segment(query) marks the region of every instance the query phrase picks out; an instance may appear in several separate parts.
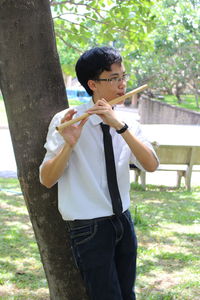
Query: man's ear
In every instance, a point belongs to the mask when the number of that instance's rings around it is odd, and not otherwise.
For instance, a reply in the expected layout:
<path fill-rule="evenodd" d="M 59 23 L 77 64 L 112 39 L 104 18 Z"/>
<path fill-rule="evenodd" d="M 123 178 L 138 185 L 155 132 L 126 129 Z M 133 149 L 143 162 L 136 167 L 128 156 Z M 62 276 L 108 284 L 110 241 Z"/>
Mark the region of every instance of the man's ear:
<path fill-rule="evenodd" d="M 88 82 L 87 83 L 89 88 L 94 92 L 96 89 L 96 81 L 92 80 L 88 80 Z"/>

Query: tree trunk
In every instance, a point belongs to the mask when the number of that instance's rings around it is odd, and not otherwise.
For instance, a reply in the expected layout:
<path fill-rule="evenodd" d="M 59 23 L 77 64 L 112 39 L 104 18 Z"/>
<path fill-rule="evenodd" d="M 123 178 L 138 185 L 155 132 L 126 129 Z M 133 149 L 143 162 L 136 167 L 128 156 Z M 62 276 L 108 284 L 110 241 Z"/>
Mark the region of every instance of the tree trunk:
<path fill-rule="evenodd" d="M 175 86 L 172 88 L 172 92 L 176 97 L 178 101 L 179 104 L 183 103 L 182 102 L 181 95 L 180 97 L 182 89 L 182 88 L 179 84 L 179 82 L 176 82 Z"/>
<path fill-rule="evenodd" d="M 200 107 L 199 102 L 199 97 L 200 95 L 198 87 L 198 81 L 196 84 L 195 80 L 196 81 L 194 78 L 189 80 L 191 80 L 191 82 L 189 82 L 188 81 L 187 86 L 194 95 L 195 96 L 196 108 L 199 108 Z"/>
<path fill-rule="evenodd" d="M 198 91 L 195 91 L 195 96 L 196 108 L 200 109 L 199 108 L 200 106 L 199 105 L 199 98 Z"/>
<path fill-rule="evenodd" d="M 48 0 L 18 0 L 0 0 L 0 84 L 5 104 L 11 135 L 18 171 L 18 176 L 35 234 L 49 286 L 51 299 L 69 299 L 73 300 L 86 299 L 85 292 L 79 273 L 75 270 L 71 253 L 68 237 L 66 238 L 65 224 L 61 218 L 57 208 L 57 187 L 48 190 L 39 183 L 38 174 L 38 168 L 45 153 L 43 146 L 46 137 L 48 125 L 53 115 L 57 112 L 67 107 L 65 88 L 55 44 L 52 19 Z"/>

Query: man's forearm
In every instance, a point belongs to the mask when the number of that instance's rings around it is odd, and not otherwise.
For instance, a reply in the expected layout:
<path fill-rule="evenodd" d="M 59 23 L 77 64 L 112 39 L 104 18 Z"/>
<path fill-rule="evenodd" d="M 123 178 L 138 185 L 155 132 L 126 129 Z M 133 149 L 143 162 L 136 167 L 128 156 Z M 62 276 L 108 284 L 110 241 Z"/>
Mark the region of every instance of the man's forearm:
<path fill-rule="evenodd" d="M 121 134 L 124 139 L 129 146 L 132 152 L 140 163 L 144 168 L 146 170 L 150 172 L 151 172 L 155 171 L 158 165 L 158 162 L 152 151 L 146 146 L 138 139 L 128 130 L 125 131 L 125 132 Z"/>
<path fill-rule="evenodd" d="M 53 158 L 45 162 L 41 170 L 41 183 L 48 188 L 51 188 L 58 180 L 62 175 L 70 157 L 71 153 L 73 149 L 70 145 L 66 143 L 57 155 Z"/>

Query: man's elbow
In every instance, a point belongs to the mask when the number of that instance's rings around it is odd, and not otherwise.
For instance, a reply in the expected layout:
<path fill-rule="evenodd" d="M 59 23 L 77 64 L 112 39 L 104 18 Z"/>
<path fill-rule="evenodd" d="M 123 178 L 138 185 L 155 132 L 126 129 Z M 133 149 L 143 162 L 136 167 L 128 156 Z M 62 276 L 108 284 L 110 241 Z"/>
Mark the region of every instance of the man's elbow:
<path fill-rule="evenodd" d="M 159 163 L 157 160 L 153 162 L 146 167 L 146 171 L 151 172 L 152 172 L 156 171 L 159 165 Z"/>
<path fill-rule="evenodd" d="M 40 181 L 42 185 L 49 189 L 53 187 L 54 183 L 47 181 Z"/>
<path fill-rule="evenodd" d="M 49 189 L 53 187 L 55 183 L 49 176 L 47 176 L 43 170 L 41 170 L 40 177 L 40 183 L 44 186 Z"/>

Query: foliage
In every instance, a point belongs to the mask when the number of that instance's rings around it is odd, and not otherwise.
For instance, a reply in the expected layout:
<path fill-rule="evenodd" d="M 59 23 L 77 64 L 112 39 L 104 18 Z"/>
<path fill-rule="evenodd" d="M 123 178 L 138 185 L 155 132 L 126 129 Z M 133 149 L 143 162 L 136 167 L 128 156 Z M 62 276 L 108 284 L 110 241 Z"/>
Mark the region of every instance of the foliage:
<path fill-rule="evenodd" d="M 126 1 L 102 0 L 98 1 L 90 0 L 86 2 L 73 0 L 67 1 L 61 0 L 51 2 L 58 48 L 62 67 L 64 72 L 74 76 L 74 66 L 77 59 L 82 52 L 91 47 L 99 45 L 109 45 L 114 46 L 119 49 L 123 56 L 126 68 L 131 75 L 131 83 L 129 83 L 131 89 L 135 86 L 147 82 L 151 88 L 170 94 L 172 93 L 176 96 L 179 104 L 182 100 L 181 96 L 186 89 L 195 95 L 196 107 L 199 108 L 200 68 L 198 63 L 200 60 L 200 21 L 199 17 L 200 9 L 200 5 L 199 1 L 192 0 L 136 1 Z"/>
<path fill-rule="evenodd" d="M 198 32 L 199 20 L 197 12 L 199 5 L 193 6 L 191 1 L 187 0 L 171 1 L 163 1 L 88 1 L 87 4 L 83 1 L 51 1 L 53 17 L 57 36 L 62 38 L 62 41 L 68 46 L 67 53 L 71 48 L 80 53 L 90 45 L 102 44 L 109 43 L 114 44 L 120 49 L 126 48 L 130 50 L 128 53 L 134 49 L 143 49 L 148 50 L 147 45 L 144 43 L 146 38 L 149 40 L 148 34 L 151 34 L 151 39 L 153 39 L 158 49 L 164 50 L 163 45 L 168 53 L 173 51 L 173 45 L 179 47 L 182 42 L 198 40 Z M 73 55 L 71 51 L 69 56 Z M 127 45 L 127 40 L 130 41 Z"/>
<path fill-rule="evenodd" d="M 92 47 L 99 45 L 108 45 L 117 47 L 125 57 L 130 51 L 137 49 L 146 50 L 151 47 L 151 41 L 149 38 L 149 34 L 155 26 L 155 14 L 151 12 L 151 8 L 155 1 L 148 0 L 138 1 L 126 1 L 102 0 L 97 1 L 91 0 L 87 1 L 78 1 L 74 0 L 68 1 L 63 1 L 50 1 L 51 4 L 57 41 L 58 48 L 63 69 L 66 73 L 74 75 L 73 70 L 75 62 L 82 52 Z M 126 67 L 130 69 L 128 62 Z"/>
<path fill-rule="evenodd" d="M 200 267 L 199 264 L 199 251 L 200 195 L 200 187 L 193 188 L 190 192 L 180 189 L 175 189 L 164 186 L 153 186 L 147 185 L 147 190 L 143 191 L 140 185 L 131 184 L 131 197 L 132 201 L 131 205 L 132 217 L 137 213 L 138 223 L 136 229 L 139 243 L 138 252 L 138 268 L 137 287 L 136 291 L 138 300 L 150 299 L 154 300 L 163 299 L 178 299 L 185 300 L 192 299 L 197 300 L 200 286 L 198 279 Z M 49 297 L 47 286 L 32 228 L 24 202 L 23 198 L 20 194 L 20 187 L 17 179 L 6 179 L 0 178 L 0 206 L 1 210 L 0 223 L 0 235 L 1 239 L 0 248 L 0 294 L 3 299 L 25 299 L 47 300 Z"/>
<path fill-rule="evenodd" d="M 185 89 L 189 90 L 195 95 L 197 108 L 199 106 L 198 101 L 200 82 L 200 67 L 198 63 L 200 60 L 200 20 L 199 18 L 200 6 L 199 2 L 187 0 L 170 1 L 166 0 L 156 4 L 153 8 L 157 14 L 159 21 L 159 23 L 156 28 L 151 34 L 151 36 L 154 42 L 155 50 L 144 53 L 138 52 L 138 51 L 133 54 L 135 61 L 134 67 L 136 71 L 136 76 L 138 81 L 147 80 L 152 88 L 169 93 L 173 93 L 177 96 L 178 102 L 181 102 L 181 95 Z"/>

